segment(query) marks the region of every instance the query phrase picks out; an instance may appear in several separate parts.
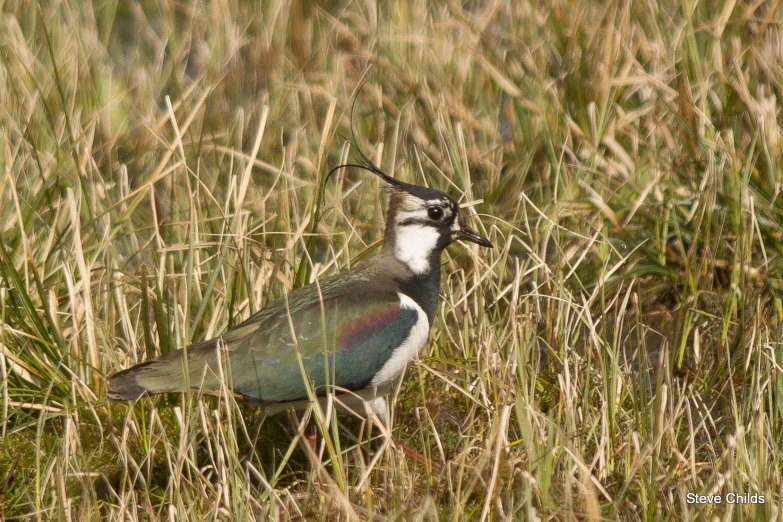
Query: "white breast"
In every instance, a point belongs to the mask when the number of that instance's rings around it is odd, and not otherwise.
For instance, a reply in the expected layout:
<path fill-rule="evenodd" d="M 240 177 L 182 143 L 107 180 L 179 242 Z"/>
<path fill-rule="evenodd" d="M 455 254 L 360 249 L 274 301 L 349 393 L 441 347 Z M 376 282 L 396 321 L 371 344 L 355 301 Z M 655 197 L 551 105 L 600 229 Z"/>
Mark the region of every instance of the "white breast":
<path fill-rule="evenodd" d="M 426 343 L 428 338 L 430 326 L 426 313 L 416 302 L 406 295 L 399 293 L 401 308 L 417 311 L 418 318 L 404 342 L 395 350 L 390 358 L 383 366 L 370 383 L 370 387 L 382 386 L 391 382 L 401 375 L 409 363 L 416 358 Z"/>

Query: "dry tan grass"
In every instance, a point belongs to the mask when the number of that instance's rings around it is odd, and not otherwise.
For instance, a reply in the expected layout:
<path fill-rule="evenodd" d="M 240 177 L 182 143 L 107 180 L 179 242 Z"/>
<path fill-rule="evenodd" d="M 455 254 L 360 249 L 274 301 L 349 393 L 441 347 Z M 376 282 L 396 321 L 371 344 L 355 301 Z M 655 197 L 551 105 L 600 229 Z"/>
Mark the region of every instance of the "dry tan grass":
<path fill-rule="evenodd" d="M 783 430 L 781 227 L 783 44 L 780 2 L 537 2 L 250 3 L 231 0 L 186 3 L 60 2 L 36 6 L 12 0 L 0 7 L 0 162 L 2 166 L 0 272 L 0 438 L 0 519 L 428 520 L 779 519 Z M 383 228 L 385 196 L 379 181 L 355 172 L 341 173 L 317 196 L 326 171 L 352 156 L 341 137 L 349 132 L 349 107 L 356 95 L 358 142 L 383 168 L 397 177 L 446 189 L 477 213 L 472 222 L 498 245 L 491 253 L 456 245 L 444 257 L 442 302 L 429 346 L 396 392 L 393 438 L 426 454 L 433 465 L 420 467 L 363 421 L 316 409 L 299 418 L 262 418 L 254 408 L 215 398 L 177 396 L 117 405 L 105 402 L 105 375 L 159 353 L 217 335 L 293 287 L 351 266 L 376 251 Z M 315 416 L 324 442 L 318 465 L 311 467 L 298 444 L 306 415 Z M 728 504 L 729 493 L 764 495 L 764 503 Z M 688 494 L 722 495 L 723 503 L 690 504 Z"/>

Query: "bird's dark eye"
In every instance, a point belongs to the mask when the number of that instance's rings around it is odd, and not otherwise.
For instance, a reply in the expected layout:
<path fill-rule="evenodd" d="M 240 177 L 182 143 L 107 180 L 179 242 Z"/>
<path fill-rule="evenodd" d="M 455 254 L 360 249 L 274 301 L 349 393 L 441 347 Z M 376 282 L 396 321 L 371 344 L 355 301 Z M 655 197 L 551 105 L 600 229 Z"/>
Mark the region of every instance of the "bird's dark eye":
<path fill-rule="evenodd" d="M 436 221 L 441 219 L 443 216 L 443 209 L 440 207 L 429 207 L 427 210 L 429 218 Z"/>

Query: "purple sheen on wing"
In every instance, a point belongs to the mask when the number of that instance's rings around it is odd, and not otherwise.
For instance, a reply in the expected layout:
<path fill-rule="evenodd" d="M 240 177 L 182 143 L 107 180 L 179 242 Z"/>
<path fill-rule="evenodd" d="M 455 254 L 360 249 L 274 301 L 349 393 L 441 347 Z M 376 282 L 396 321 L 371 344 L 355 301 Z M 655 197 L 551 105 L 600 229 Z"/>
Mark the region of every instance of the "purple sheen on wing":
<path fill-rule="evenodd" d="M 378 333 L 387 325 L 397 319 L 400 309 L 398 304 L 388 306 L 369 310 L 366 315 L 350 320 L 339 329 L 338 339 L 341 350 L 351 351 Z"/>

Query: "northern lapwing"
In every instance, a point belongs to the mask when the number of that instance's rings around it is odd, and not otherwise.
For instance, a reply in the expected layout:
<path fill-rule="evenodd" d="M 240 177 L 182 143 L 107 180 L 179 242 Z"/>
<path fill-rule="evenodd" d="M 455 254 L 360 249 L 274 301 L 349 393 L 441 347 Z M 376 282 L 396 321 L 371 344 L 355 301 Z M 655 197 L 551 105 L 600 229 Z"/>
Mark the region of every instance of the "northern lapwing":
<path fill-rule="evenodd" d="M 274 301 L 242 323 L 214 339 L 196 343 L 112 375 L 108 382 L 108 398 L 115 400 L 133 400 L 149 395 L 190 390 L 217 395 L 227 390 L 240 399 L 264 405 L 275 410 L 305 405 L 312 393 L 322 396 L 330 392 L 338 393 L 352 407 L 359 402 L 370 406 L 385 424 L 387 417 L 385 395 L 410 362 L 415 359 L 426 344 L 435 316 L 441 272 L 441 252 L 457 239 L 492 248 L 491 242 L 466 225 L 457 200 L 442 191 L 402 182 L 386 174 L 360 151 L 362 165 L 341 165 L 359 167 L 374 173 L 390 185 L 390 193 L 383 247 L 375 257 L 349 270 L 297 289 Z"/>

